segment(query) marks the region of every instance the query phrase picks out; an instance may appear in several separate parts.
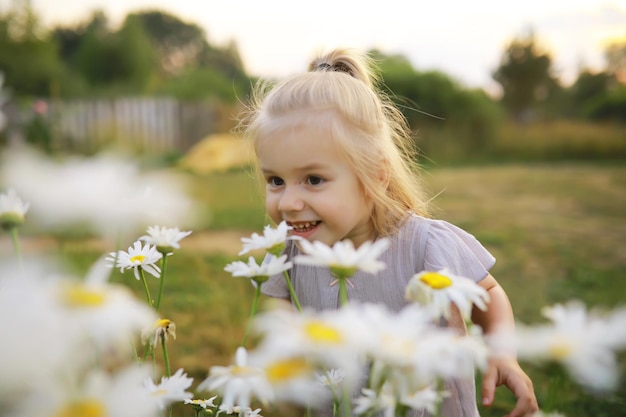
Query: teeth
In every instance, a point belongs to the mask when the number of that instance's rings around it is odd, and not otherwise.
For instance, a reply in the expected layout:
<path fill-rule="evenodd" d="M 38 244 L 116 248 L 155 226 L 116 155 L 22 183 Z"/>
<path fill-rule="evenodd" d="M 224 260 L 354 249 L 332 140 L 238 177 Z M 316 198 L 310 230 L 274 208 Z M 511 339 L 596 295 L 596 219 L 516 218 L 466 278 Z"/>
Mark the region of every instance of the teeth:
<path fill-rule="evenodd" d="M 305 230 L 311 227 L 316 225 L 318 222 L 316 221 L 314 222 L 304 222 L 296 224 L 291 224 L 292 227 L 296 230 L 300 231 Z"/>

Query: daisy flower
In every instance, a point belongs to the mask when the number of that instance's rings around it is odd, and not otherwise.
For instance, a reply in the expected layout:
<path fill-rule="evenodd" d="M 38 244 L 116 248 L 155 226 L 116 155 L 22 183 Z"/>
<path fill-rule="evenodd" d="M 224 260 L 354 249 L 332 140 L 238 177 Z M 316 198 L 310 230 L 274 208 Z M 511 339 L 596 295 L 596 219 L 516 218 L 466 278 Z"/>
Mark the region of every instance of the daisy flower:
<path fill-rule="evenodd" d="M 231 408 L 237 405 L 243 408 L 248 408 L 253 397 L 266 404 L 274 400 L 274 393 L 263 369 L 247 365 L 247 350 L 243 347 L 239 347 L 236 352 L 235 359 L 235 364 L 227 367 L 219 366 L 214 366 L 210 368 L 209 376 L 197 386 L 197 391 L 216 391 L 222 395 L 222 402 L 220 409 L 226 409 Z"/>
<path fill-rule="evenodd" d="M 269 254 L 259 266 L 253 256 L 249 257 L 248 264 L 241 261 L 235 261 L 227 265 L 224 270 L 231 273 L 233 277 L 244 277 L 249 278 L 260 284 L 268 280 L 269 276 L 279 274 L 290 269 L 294 265 L 290 262 L 286 262 L 287 256 L 283 255 L 279 257 Z"/>
<path fill-rule="evenodd" d="M 624 328 L 624 319 L 626 319 L 626 310 L 619 309 L 609 314 L 602 314 L 587 310 L 582 302 L 573 301 L 564 305 L 558 304 L 551 307 L 544 307 L 542 312 L 552 323 L 533 327 L 517 325 L 516 342 L 519 358 L 524 360 L 539 361 L 553 361 L 560 364 L 567 370 L 574 380 L 586 388 L 597 391 L 608 391 L 614 389 L 619 381 L 619 367 L 615 351 L 626 348 L 626 332 Z"/>
<path fill-rule="evenodd" d="M 378 272 L 386 267 L 385 263 L 376 259 L 389 247 L 390 242 L 387 238 L 379 239 L 374 242 L 368 241 L 364 243 L 356 250 L 351 240 L 339 241 L 331 247 L 319 241 L 316 241 L 312 243 L 306 240 L 299 240 L 299 244 L 303 254 L 296 256 L 295 263 L 300 264 L 328 267 L 336 277 L 348 278 L 354 274 L 358 269 L 372 274 Z"/>
<path fill-rule="evenodd" d="M 123 251 L 111 252 L 106 259 L 109 263 L 109 267 L 119 267 L 121 272 L 128 269 L 133 269 L 135 278 L 138 280 L 140 279 L 139 270 L 141 268 L 158 279 L 160 275 L 160 268 L 155 264 L 164 256 L 156 250 L 156 246 L 152 246 L 147 243 L 144 247 L 140 241 L 136 241 L 127 251 Z"/>
<path fill-rule="evenodd" d="M 193 405 L 191 406 L 198 407 L 205 410 L 208 408 L 213 408 L 217 407 L 214 403 L 214 402 L 217 397 L 217 395 L 207 399 L 203 400 L 199 399 L 186 399 L 184 400 L 184 404 Z"/>
<path fill-rule="evenodd" d="M 164 255 L 171 253 L 176 249 L 180 248 L 179 241 L 193 233 L 190 231 L 180 231 L 178 227 L 169 228 L 156 225 L 148 227 L 147 231 L 147 235 L 143 235 L 139 239 L 150 245 L 156 246 L 157 250 Z"/>
<path fill-rule="evenodd" d="M 260 413 L 262 409 L 258 408 L 253 410 L 249 407 L 233 406 L 229 407 L 225 407 L 222 405 L 218 414 L 218 415 L 223 413 L 229 415 L 237 414 L 240 417 L 264 417 Z"/>
<path fill-rule="evenodd" d="M 144 388 L 151 398 L 155 400 L 159 408 L 163 409 L 168 405 L 174 402 L 183 401 L 192 398 L 192 394 L 186 391 L 191 385 L 193 381 L 193 378 L 189 378 L 186 373 L 183 372 L 183 369 L 178 369 L 176 373 L 169 377 L 162 377 L 161 382 L 157 385 L 149 378 L 144 379 Z"/>
<path fill-rule="evenodd" d="M 242 250 L 239 253 L 240 256 L 254 250 L 262 249 L 275 256 L 279 256 L 284 248 L 286 240 L 295 239 L 294 235 L 289 237 L 288 232 L 293 229 L 292 227 L 287 225 L 286 221 L 282 221 L 275 229 L 268 225 L 264 227 L 263 237 L 256 233 L 253 233 L 250 238 L 242 238 L 243 246 Z"/>
<path fill-rule="evenodd" d="M 153 336 L 151 342 L 153 346 L 156 346 L 159 340 L 163 337 L 167 342 L 168 337 L 172 337 L 175 341 L 176 337 L 176 326 L 174 322 L 168 319 L 158 319 L 154 324 L 153 329 L 144 333 L 142 338 L 145 343 L 149 336 Z"/>
<path fill-rule="evenodd" d="M 0 193 L 0 227 L 7 229 L 23 224 L 25 215 L 29 208 L 29 203 L 23 202 L 14 189 L 10 189 L 5 193 Z"/>
<path fill-rule="evenodd" d="M 405 292 L 405 296 L 408 301 L 419 303 L 427 306 L 435 319 L 444 318 L 449 320 L 451 312 L 451 303 L 456 305 L 465 320 L 469 320 L 473 304 L 485 312 L 490 298 L 487 291 L 469 278 L 453 275 L 444 270 L 438 272 L 424 271 L 413 276 L 407 285 Z"/>

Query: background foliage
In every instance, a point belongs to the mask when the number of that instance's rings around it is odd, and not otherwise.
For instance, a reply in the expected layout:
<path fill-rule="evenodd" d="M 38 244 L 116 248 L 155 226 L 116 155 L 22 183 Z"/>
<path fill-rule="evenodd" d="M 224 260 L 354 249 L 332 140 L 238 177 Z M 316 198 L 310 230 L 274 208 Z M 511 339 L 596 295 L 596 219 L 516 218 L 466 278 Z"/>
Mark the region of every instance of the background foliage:
<path fill-rule="evenodd" d="M 51 99 L 113 97 L 122 95 L 151 96 L 165 95 L 183 100 L 209 100 L 230 113 L 229 122 L 217 124 L 215 134 L 233 128 L 240 103 L 245 100 L 256 77 L 247 73 L 234 41 L 222 46 L 209 43 L 205 30 L 196 24 L 158 10 L 147 10 L 129 14 L 118 27 L 113 27 L 104 12 L 96 11 L 85 21 L 70 26 L 43 27 L 28 1 L 18 1 L 0 15 L 0 67 L 13 100 L 26 106 L 38 98 Z M 501 96 L 493 97 L 478 89 L 470 89 L 440 71 L 419 71 L 403 55 L 390 55 L 378 50 L 370 51 L 379 63 L 383 82 L 382 86 L 403 110 L 417 137 L 417 144 L 427 156 L 439 160 L 461 161 L 501 157 L 506 149 L 491 152 L 495 142 L 520 126 L 558 121 L 561 126 L 570 122 L 576 127 L 589 124 L 598 128 L 594 136 L 603 136 L 615 126 L 622 128 L 626 120 L 626 41 L 611 43 L 605 50 L 605 69 L 595 72 L 582 67 L 575 82 L 568 86 L 562 84 L 555 71 L 551 51 L 540 48 L 537 34 L 531 32 L 518 35 L 502 52 L 499 65 L 491 74 L 501 87 Z M 624 156 L 622 147 L 598 153 L 590 142 L 590 156 L 594 158 Z M 586 150 L 582 149 L 580 154 L 567 153 L 567 158 L 584 158 Z M 505 158 L 510 159 L 516 154 L 510 152 Z M 553 138 L 543 135 L 546 142 Z"/>

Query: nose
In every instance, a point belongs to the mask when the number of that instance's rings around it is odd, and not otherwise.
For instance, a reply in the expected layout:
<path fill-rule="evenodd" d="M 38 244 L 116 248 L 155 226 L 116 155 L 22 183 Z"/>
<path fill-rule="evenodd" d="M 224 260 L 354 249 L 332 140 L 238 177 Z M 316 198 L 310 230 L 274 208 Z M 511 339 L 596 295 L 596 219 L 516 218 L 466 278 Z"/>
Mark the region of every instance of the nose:
<path fill-rule="evenodd" d="M 304 209 L 304 202 L 299 192 L 296 187 L 292 186 L 292 187 L 287 186 L 284 189 L 279 199 L 277 208 L 280 211 L 286 212 L 291 211 L 298 211 Z"/>

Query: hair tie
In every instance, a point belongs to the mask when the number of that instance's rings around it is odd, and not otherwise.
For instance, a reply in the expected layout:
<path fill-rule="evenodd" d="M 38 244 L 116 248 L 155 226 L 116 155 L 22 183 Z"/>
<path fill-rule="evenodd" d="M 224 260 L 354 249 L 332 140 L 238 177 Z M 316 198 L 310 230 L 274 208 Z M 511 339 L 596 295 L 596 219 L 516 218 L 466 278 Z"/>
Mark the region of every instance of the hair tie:
<path fill-rule="evenodd" d="M 321 71 L 327 71 L 342 72 L 354 77 L 354 76 L 353 72 L 349 66 L 342 62 L 339 62 L 333 65 L 327 64 L 329 63 L 324 62 L 324 63 L 319 64 L 316 69 L 316 70 Z"/>

